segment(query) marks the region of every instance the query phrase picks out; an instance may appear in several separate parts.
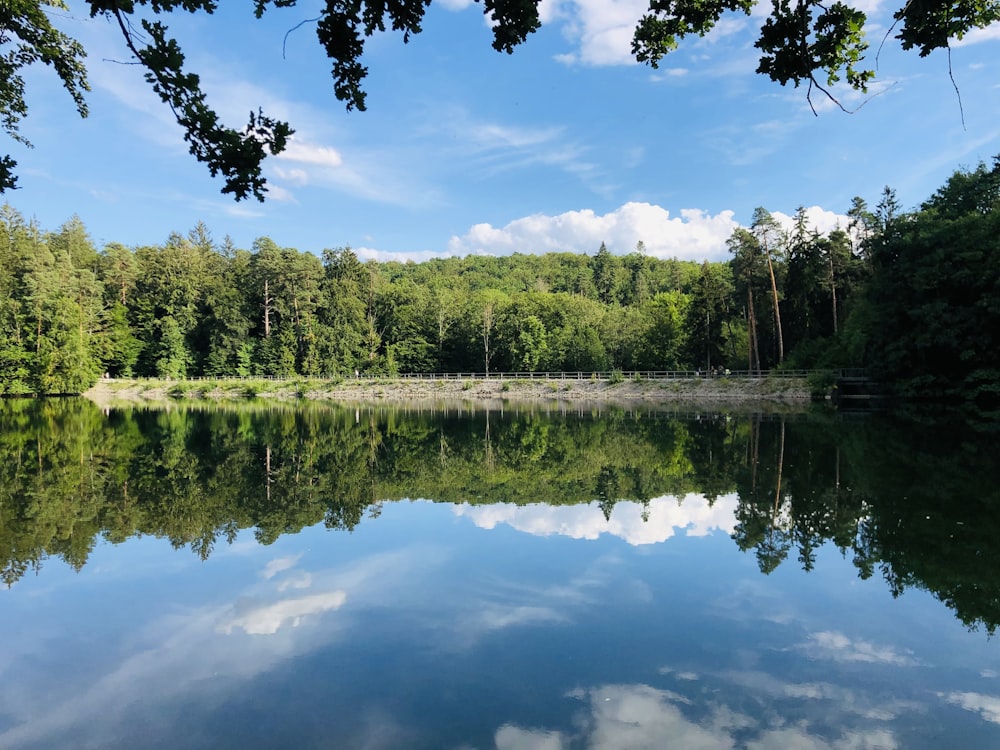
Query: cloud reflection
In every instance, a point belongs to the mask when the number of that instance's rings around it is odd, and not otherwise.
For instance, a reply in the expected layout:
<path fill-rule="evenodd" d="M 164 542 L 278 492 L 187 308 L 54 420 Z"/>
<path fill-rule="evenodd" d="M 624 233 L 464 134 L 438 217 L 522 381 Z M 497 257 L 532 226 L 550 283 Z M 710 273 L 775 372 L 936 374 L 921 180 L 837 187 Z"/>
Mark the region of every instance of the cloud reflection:
<path fill-rule="evenodd" d="M 503 725 L 495 734 L 494 742 L 497 750 L 562 750 L 567 746 L 561 733 L 552 731 L 523 729 L 512 725 Z"/>
<path fill-rule="evenodd" d="M 897 653 L 892 647 L 878 646 L 863 640 L 850 638 L 842 633 L 834 631 L 823 631 L 810 634 L 806 643 L 800 644 L 798 648 L 807 652 L 810 656 L 844 662 L 859 662 L 878 663 L 899 666 L 914 666 L 918 662 L 910 655 Z"/>
<path fill-rule="evenodd" d="M 770 725 L 720 703 L 699 704 L 675 693 L 642 684 L 626 684 L 574 690 L 568 695 L 586 704 L 584 715 L 576 721 L 580 729 L 571 733 L 539 728 L 524 728 L 508 723 L 497 730 L 495 740 L 497 749 L 519 748 L 554 750 L 583 745 L 594 750 L 617 750 L 621 748 L 655 748 L 674 747 L 701 750 L 728 750 L 737 746 L 758 750 L 891 750 L 900 746 L 891 730 L 880 726 L 844 730 L 835 738 L 824 737 L 811 730 L 807 721 L 786 725 L 780 717 L 771 717 L 775 725 Z"/>
<path fill-rule="evenodd" d="M 349 596 L 355 610 L 392 600 L 414 583 L 415 576 L 441 564 L 442 556 L 417 545 L 392 552 L 372 555 L 342 567 L 307 572 L 295 569 L 300 556 L 279 558 L 247 573 L 244 579 L 215 593 L 215 599 L 184 609 L 174 609 L 151 620 L 132 623 L 121 647 L 108 649 L 81 689 L 81 681 L 47 682 L 44 694 L 22 696 L 17 714 L 4 717 L 12 722 L 0 727 L 0 748 L 45 747 L 120 747 L 137 723 L 164 722 L 176 700 L 195 695 L 202 706 L 221 705 L 243 685 L 287 660 L 338 640 L 352 625 L 347 617 L 324 618 L 322 614 L 343 608 Z M 0 705 L 9 705 L 9 688 L 0 690 Z M 309 586 L 309 594 L 286 596 L 281 593 L 290 588 L 300 592 Z M 25 669 L 25 664 L 13 664 L 10 671 Z M 18 680 L 16 689 L 23 692 L 26 686 Z"/>
<path fill-rule="evenodd" d="M 622 502 L 615 506 L 608 521 L 596 504 L 569 506 L 495 504 L 491 505 L 458 505 L 453 510 L 456 515 L 469 518 L 480 528 L 491 529 L 503 523 L 519 531 L 538 536 L 562 535 L 577 539 L 597 539 L 602 533 L 616 536 L 634 546 L 663 542 L 681 531 L 688 536 L 704 536 L 717 532 L 732 533 L 735 527 L 735 513 L 738 503 L 736 495 L 722 496 L 710 505 L 702 495 L 689 495 L 683 498 L 664 497 L 651 500 L 647 509 L 635 502 Z"/>
<path fill-rule="evenodd" d="M 987 721 L 1000 724 L 1000 696 L 987 695 L 974 692 L 954 692 L 947 694 L 940 694 L 946 701 L 962 708 L 979 714 Z"/>
<path fill-rule="evenodd" d="M 297 627 L 305 616 L 341 608 L 348 597 L 344 590 L 331 591 L 297 598 L 291 598 L 260 606 L 252 607 L 238 615 L 224 621 L 218 626 L 217 631 L 229 635 L 236 629 L 241 629 L 248 634 L 257 635 L 273 635 L 284 625 L 290 623 L 292 627 Z"/>

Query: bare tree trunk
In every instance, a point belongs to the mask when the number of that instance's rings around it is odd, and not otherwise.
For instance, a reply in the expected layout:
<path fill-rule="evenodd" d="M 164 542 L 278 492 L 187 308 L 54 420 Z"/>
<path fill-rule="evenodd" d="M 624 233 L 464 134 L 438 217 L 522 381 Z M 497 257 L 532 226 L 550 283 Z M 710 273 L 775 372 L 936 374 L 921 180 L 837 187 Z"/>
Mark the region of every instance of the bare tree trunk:
<path fill-rule="evenodd" d="M 271 448 L 269 444 L 266 447 L 265 472 L 266 500 L 270 505 L 271 497 L 271 486 L 272 482 L 271 461 Z"/>
<path fill-rule="evenodd" d="M 269 281 L 265 278 L 264 285 L 264 316 L 265 338 L 268 338 L 270 334 L 270 316 L 272 299 L 269 295 Z"/>
<path fill-rule="evenodd" d="M 838 332 L 838 310 L 836 289 L 834 269 L 833 258 L 833 249 L 831 245 L 828 261 L 829 260 L 830 285 L 832 306 L 833 322 L 833 332 L 836 336 Z"/>
<path fill-rule="evenodd" d="M 490 337 L 493 324 L 493 318 L 494 308 L 492 302 L 486 302 L 483 308 L 483 328 L 484 356 L 485 372 L 488 377 L 490 371 Z"/>
<path fill-rule="evenodd" d="M 785 421 L 783 416 L 781 421 L 780 444 L 777 471 L 775 498 L 772 516 L 772 527 L 774 526 L 780 506 L 781 494 L 781 487 L 784 449 L 785 443 Z"/>
<path fill-rule="evenodd" d="M 769 272 L 772 291 L 778 343 L 779 365 L 783 362 L 784 351 L 783 348 L 783 339 L 779 305 L 778 295 L 772 261 L 769 249 L 765 245 L 765 254 Z"/>
<path fill-rule="evenodd" d="M 710 312 L 706 311 L 706 369 L 710 374 L 711 370 L 711 319 Z"/>
<path fill-rule="evenodd" d="M 757 331 L 757 325 L 752 292 L 748 285 L 748 317 L 750 358 L 749 367 L 759 376 L 761 372 L 759 350 L 759 343 Z"/>

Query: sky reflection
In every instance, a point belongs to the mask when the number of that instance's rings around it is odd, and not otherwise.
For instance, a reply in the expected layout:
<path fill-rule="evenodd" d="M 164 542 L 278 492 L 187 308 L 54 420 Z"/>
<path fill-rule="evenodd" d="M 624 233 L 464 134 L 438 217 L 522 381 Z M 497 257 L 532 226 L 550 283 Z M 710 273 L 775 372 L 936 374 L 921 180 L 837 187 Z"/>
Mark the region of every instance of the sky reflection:
<path fill-rule="evenodd" d="M 893 601 L 879 580 L 859 581 L 853 566 L 833 550 L 807 575 L 789 565 L 766 577 L 729 540 L 735 500 L 725 496 L 712 505 L 694 496 L 652 500 L 646 522 L 637 504 L 618 503 L 609 524 L 594 505 L 559 508 L 450 506 L 425 502 L 386 504 L 380 518 L 344 535 L 317 526 L 264 547 L 240 540 L 204 561 L 169 567 L 179 554 L 157 539 L 96 548 L 92 565 L 65 579 L 26 578 L 4 594 L 0 633 L 8 647 L 0 664 L 0 748 L 52 747 L 296 747 L 303 746 L 440 748 L 874 748 L 937 747 L 942 737 L 961 737 L 963 748 L 991 747 L 1000 742 L 1000 699 L 995 688 L 1000 666 L 994 643 L 961 627 L 939 603 L 918 591 Z"/>
<path fill-rule="evenodd" d="M 681 498 L 663 497 L 650 500 L 647 506 L 632 502 L 617 503 L 607 519 L 597 504 L 555 506 L 543 504 L 520 506 L 510 504 L 464 505 L 452 506 L 456 515 L 469 518 L 480 528 L 489 529 L 503 523 L 519 531 L 540 536 L 561 535 L 576 539 L 596 539 L 603 534 L 615 536 L 634 546 L 664 542 L 679 533 L 689 536 L 702 536 L 719 532 L 731 534 L 736 525 L 735 514 L 738 502 L 735 493 L 721 497 L 711 504 L 702 496 L 693 494 Z"/>

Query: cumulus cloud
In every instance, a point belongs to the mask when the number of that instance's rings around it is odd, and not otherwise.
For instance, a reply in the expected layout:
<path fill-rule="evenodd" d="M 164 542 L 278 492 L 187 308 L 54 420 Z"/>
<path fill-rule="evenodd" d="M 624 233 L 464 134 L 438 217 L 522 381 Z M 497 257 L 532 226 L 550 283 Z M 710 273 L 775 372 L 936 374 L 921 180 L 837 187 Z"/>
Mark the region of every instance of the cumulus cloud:
<path fill-rule="evenodd" d="M 609 521 L 595 504 L 570 506 L 492 504 L 484 506 L 456 505 L 453 510 L 456 515 L 470 518 L 478 527 L 488 529 L 504 524 L 523 532 L 538 536 L 560 535 L 578 539 L 597 539 L 602 533 L 616 536 L 635 546 L 661 542 L 674 536 L 678 530 L 684 530 L 688 536 L 704 536 L 719 530 L 730 535 L 735 527 L 736 496 L 721 497 L 711 507 L 702 496 L 690 495 L 680 501 L 674 498 L 659 498 L 651 500 L 646 513 L 641 505 L 632 502 L 616 504 Z"/>
<path fill-rule="evenodd" d="M 559 55 L 556 59 L 567 64 L 581 64 L 591 66 L 626 65 L 636 64 L 631 52 L 631 43 L 635 27 L 639 19 L 648 8 L 647 0 L 573 0 L 562 3 L 548 11 L 552 19 L 562 21 L 562 33 L 576 48 L 574 52 Z"/>
<path fill-rule="evenodd" d="M 454 255 L 563 252 L 593 252 L 604 242 L 611 251 L 620 254 L 631 252 L 639 241 L 643 242 L 649 255 L 662 258 L 674 257 L 692 260 L 720 260 L 727 256 L 726 241 L 738 224 L 732 211 L 726 210 L 713 216 L 699 209 L 683 208 L 676 217 L 660 206 L 639 202 L 630 202 L 611 212 L 600 215 L 589 209 L 569 211 L 555 216 L 537 214 L 517 219 L 499 228 L 487 223 L 474 225 L 465 235 L 451 237 L 448 246 L 449 253 Z"/>
<path fill-rule="evenodd" d="M 994 24 L 985 28 L 975 29 L 966 34 L 960 39 L 952 39 L 949 44 L 953 47 L 958 47 L 971 45 L 980 43 L 1000 40 L 1000 25 Z"/>

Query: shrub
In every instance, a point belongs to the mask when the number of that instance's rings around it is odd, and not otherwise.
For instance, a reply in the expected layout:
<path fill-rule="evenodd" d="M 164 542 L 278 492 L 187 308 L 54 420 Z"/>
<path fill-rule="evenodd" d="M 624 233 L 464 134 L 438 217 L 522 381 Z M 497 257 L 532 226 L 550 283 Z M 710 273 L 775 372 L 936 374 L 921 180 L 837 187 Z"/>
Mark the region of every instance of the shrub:
<path fill-rule="evenodd" d="M 182 399 L 188 397 L 190 389 L 189 383 L 180 382 L 170 387 L 167 392 L 171 398 Z"/>
<path fill-rule="evenodd" d="M 822 370 L 809 373 L 806 380 L 810 393 L 811 397 L 817 400 L 824 399 L 829 396 L 836 384 L 836 374 L 831 370 Z"/>

